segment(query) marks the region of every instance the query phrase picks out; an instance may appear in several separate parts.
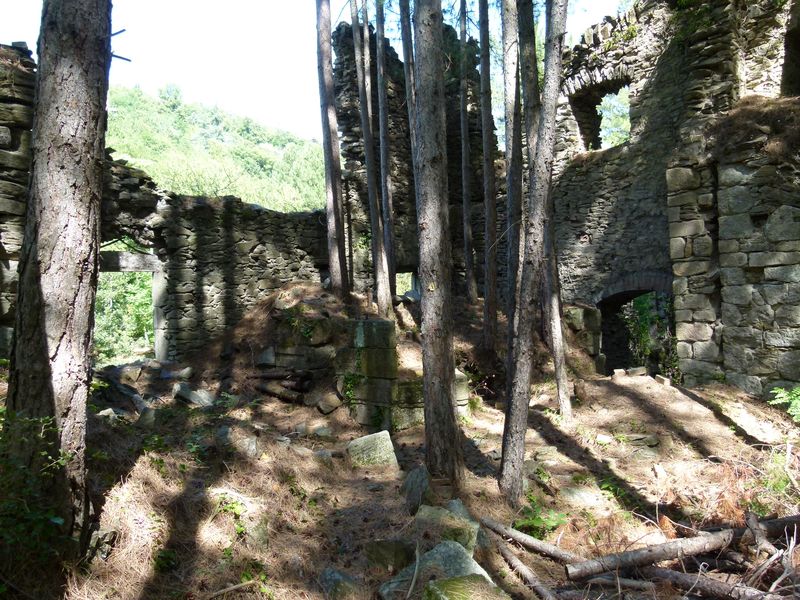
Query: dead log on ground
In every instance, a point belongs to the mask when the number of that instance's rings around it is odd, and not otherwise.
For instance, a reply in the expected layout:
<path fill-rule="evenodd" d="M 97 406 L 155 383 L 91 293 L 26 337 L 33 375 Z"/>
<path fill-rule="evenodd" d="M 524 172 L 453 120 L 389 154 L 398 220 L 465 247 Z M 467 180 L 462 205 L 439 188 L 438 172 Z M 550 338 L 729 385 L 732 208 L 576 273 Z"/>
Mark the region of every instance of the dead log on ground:
<path fill-rule="evenodd" d="M 297 379 L 302 380 L 311 379 L 312 375 L 309 371 L 278 368 L 274 368 L 272 369 L 265 369 L 253 374 L 248 375 L 248 378 L 255 379 L 268 379 L 272 380 L 289 379 Z"/>
<path fill-rule="evenodd" d="M 498 522 L 490 518 L 481 518 L 481 523 L 487 528 L 502 536 L 509 538 L 528 549 L 548 557 L 562 564 L 579 562 L 584 559 L 549 543 L 539 540 L 512 528 L 505 526 Z"/>
<path fill-rule="evenodd" d="M 651 564 L 666 560 L 684 558 L 713 551 L 727 547 L 733 539 L 733 530 L 728 530 L 713 534 L 691 538 L 680 539 L 635 550 L 612 554 L 598 558 L 574 564 L 568 564 L 565 568 L 567 576 L 570 580 L 578 580 L 602 573 L 626 568 Z"/>
<path fill-rule="evenodd" d="M 519 576 L 527 586 L 543 600 L 559 600 L 559 597 L 540 581 L 536 576 L 531 569 L 526 566 L 511 550 L 501 538 L 492 532 L 488 533 L 501 555 L 509 565 Z"/>
<path fill-rule="evenodd" d="M 274 381 L 260 382 L 255 386 L 257 390 L 273 397 L 283 400 L 296 403 L 302 401 L 302 394 L 298 392 L 287 389 L 280 384 L 280 382 Z"/>
<path fill-rule="evenodd" d="M 650 579 L 666 581 L 685 591 L 692 590 L 713 598 L 740 600 L 785 600 L 786 597 L 772 593 L 768 593 L 742 585 L 734 585 L 719 581 L 697 574 L 689 574 L 681 573 L 667 569 L 654 567 L 639 568 L 640 573 Z"/>

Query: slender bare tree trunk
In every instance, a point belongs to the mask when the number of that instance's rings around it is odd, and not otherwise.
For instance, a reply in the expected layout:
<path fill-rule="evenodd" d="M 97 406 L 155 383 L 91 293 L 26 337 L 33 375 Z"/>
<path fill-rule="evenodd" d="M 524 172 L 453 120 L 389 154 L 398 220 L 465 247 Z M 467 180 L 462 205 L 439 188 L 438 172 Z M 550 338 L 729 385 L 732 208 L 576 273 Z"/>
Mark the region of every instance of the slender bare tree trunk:
<path fill-rule="evenodd" d="M 418 193 L 417 202 L 422 299 L 421 303 L 424 382 L 426 461 L 428 469 L 434 476 L 448 478 L 457 489 L 463 480 L 462 434 L 458 423 L 454 392 L 454 367 L 451 304 L 451 249 L 448 220 L 447 165 L 444 95 L 443 18 L 440 0 L 418 0 L 415 4 L 416 112 L 416 161 Z"/>
<path fill-rule="evenodd" d="M 471 208 L 472 198 L 471 179 L 472 173 L 470 152 L 467 73 L 469 61 L 467 55 L 467 0 L 461 0 L 460 12 L 460 115 L 461 151 L 462 213 L 464 261 L 467 298 L 470 303 L 476 303 L 478 298 L 473 255 Z"/>
<path fill-rule="evenodd" d="M 555 134 L 556 112 L 561 83 L 562 57 L 566 24 L 567 0 L 547 0 L 547 32 L 545 50 L 545 79 L 535 155 L 533 177 L 528 211 L 530 215 L 526 227 L 525 248 L 520 297 L 517 309 L 520 332 L 532 331 L 537 307 L 533 303 L 535 287 L 544 271 L 545 222 L 536 222 L 533 214 L 539 214 L 546 219 L 550 193 Z M 518 505 L 523 493 L 522 469 L 524 458 L 524 440 L 528 422 L 507 419 L 503 439 L 503 463 L 501 467 L 500 487 L 510 504 Z M 515 339 L 513 356 L 516 363 L 516 371 L 509 405 L 525 406 L 529 402 L 533 343 L 532 335 L 520 335 Z M 536 212 L 537 206 L 545 207 L 545 211 Z"/>
<path fill-rule="evenodd" d="M 85 546 L 89 508 L 86 477 L 85 448 L 86 408 L 91 376 L 91 347 L 97 277 L 104 153 L 105 111 L 110 60 L 111 3 L 107 0 L 46 0 L 43 10 L 38 52 L 40 62 L 37 80 L 33 133 L 33 163 L 29 191 L 26 231 L 21 253 L 17 317 L 12 353 L 7 407 L 12 414 L 30 418 L 54 418 L 58 447 L 65 462 L 62 470 L 47 484 L 63 522 L 63 532 L 80 541 L 80 552 Z M 19 445 L 20 459 L 35 469 L 41 458 L 30 440 Z"/>
<path fill-rule="evenodd" d="M 383 229 L 381 219 L 381 211 L 376 181 L 376 165 L 373 143 L 371 109 L 371 76 L 369 62 L 367 55 L 369 47 L 369 33 L 368 22 L 365 18 L 366 37 L 360 32 L 357 0 L 351 0 L 350 5 L 355 57 L 359 94 L 360 113 L 364 146 L 370 218 L 372 255 L 378 311 L 381 316 L 388 316 L 391 309 L 391 294 L 389 286 L 388 265 L 383 239 Z M 363 11 L 366 16 L 366 3 Z"/>
<path fill-rule="evenodd" d="M 525 132 L 527 145 L 529 174 L 532 182 L 538 126 L 540 117 L 541 101 L 538 86 L 538 68 L 535 41 L 535 30 L 533 14 L 533 0 L 518 0 L 518 8 L 521 82 L 525 121 Z"/>
<path fill-rule="evenodd" d="M 497 328 L 497 275 L 496 224 L 497 220 L 496 203 L 496 193 L 493 138 L 494 124 L 491 109 L 490 46 L 489 32 L 488 0 L 479 0 L 480 41 L 481 107 L 483 170 L 483 184 L 485 223 L 484 244 L 484 314 L 483 347 L 494 354 Z"/>
<path fill-rule="evenodd" d="M 393 297 L 396 293 L 396 264 L 394 244 L 393 217 L 393 191 L 389 153 L 388 120 L 388 107 L 385 70 L 384 0 L 376 0 L 376 51 L 379 116 L 379 136 L 382 204 L 384 243 L 387 258 L 390 292 Z"/>
<path fill-rule="evenodd" d="M 517 0 L 502 0 L 502 28 L 505 107 L 505 148 L 507 203 L 507 282 L 506 297 L 508 328 L 506 371 L 506 393 L 507 407 L 511 394 L 511 388 L 515 375 L 515 366 L 512 356 L 513 340 L 519 335 L 515 318 L 517 301 L 519 295 L 519 281 L 521 234 L 525 232 L 520 227 L 522 216 L 522 173 L 521 118 L 519 72 L 518 14 L 517 7 Z"/>
<path fill-rule="evenodd" d="M 327 239 L 331 285 L 333 292 L 340 298 L 346 298 L 349 294 L 349 280 L 347 269 L 341 201 L 341 168 L 338 137 L 338 126 L 335 102 L 332 61 L 330 0 L 317 0 L 317 43 L 318 73 L 326 186 Z"/>
<path fill-rule="evenodd" d="M 415 153 L 416 146 L 415 113 L 416 101 L 414 79 L 414 62 L 412 32 L 409 0 L 399 0 L 399 6 L 404 69 L 405 90 L 411 147 L 412 167 L 416 160 Z M 416 166 L 413 171 L 415 195 L 417 193 L 416 176 Z"/>

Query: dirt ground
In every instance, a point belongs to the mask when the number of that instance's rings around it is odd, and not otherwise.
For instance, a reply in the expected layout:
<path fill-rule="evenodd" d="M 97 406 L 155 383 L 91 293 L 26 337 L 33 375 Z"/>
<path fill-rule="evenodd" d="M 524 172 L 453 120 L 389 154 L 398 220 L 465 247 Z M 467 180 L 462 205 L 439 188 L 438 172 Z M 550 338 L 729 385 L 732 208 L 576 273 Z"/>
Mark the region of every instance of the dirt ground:
<path fill-rule="evenodd" d="M 70 583 L 69 599 L 200 599 L 241 582 L 256 581 L 221 598 L 323 599 L 318 575 L 330 565 L 361 580 L 369 598 L 392 572 L 370 565 L 364 550 L 370 540 L 408 538 L 414 528 L 399 491 L 405 472 L 424 461 L 422 426 L 392 434 L 402 471 L 352 468 L 343 451 L 348 441 L 368 433 L 351 419 L 345 406 L 325 417 L 314 407 L 290 404 L 244 391 L 237 403 L 201 410 L 170 399 L 169 385 L 146 367 L 133 384 L 143 394 L 154 396 L 159 417 L 151 428 L 138 427 L 121 418 L 112 422 L 92 414 L 89 453 L 95 505 L 102 531 L 117 531 L 117 541 Z M 800 477 L 796 447 L 800 432 L 782 412 L 723 384 L 688 390 L 659 383 L 647 376 L 594 377 L 575 381 L 575 426 L 566 428 L 557 413 L 553 382 L 544 363 L 532 393 L 526 449 L 529 490 L 526 508 L 514 512 L 502 501 L 495 478 L 499 467 L 504 413 L 491 405 L 502 382 L 491 363 L 474 349 L 480 330 L 480 307 L 474 307 L 461 322 L 456 348 L 458 366 L 472 375 L 475 390 L 486 399 L 463 423 L 467 478 L 460 496 L 474 516 L 489 516 L 504 523 L 545 514 L 538 534 L 570 551 L 589 557 L 673 538 L 676 526 L 742 525 L 746 509 L 763 515 L 800 513 L 800 491 L 793 486 Z M 499 585 L 516 598 L 533 597 L 494 551 L 475 555 Z M 519 550 L 516 554 L 554 588 L 566 584 L 562 566 Z M 252 455 L 218 441 L 224 427 L 235 440 L 238 433 L 258 435 L 258 454 Z M 268 329 L 267 317 L 246 323 L 249 339 Z M 198 379 L 217 375 L 211 362 L 195 365 Z M 228 389 L 248 373 L 241 365 L 228 372 Z M 207 357 L 223 351 L 229 338 L 211 343 Z M 671 590 L 659 589 L 654 598 L 672 598 Z M 94 413 L 106 408 L 100 395 L 92 408 Z"/>

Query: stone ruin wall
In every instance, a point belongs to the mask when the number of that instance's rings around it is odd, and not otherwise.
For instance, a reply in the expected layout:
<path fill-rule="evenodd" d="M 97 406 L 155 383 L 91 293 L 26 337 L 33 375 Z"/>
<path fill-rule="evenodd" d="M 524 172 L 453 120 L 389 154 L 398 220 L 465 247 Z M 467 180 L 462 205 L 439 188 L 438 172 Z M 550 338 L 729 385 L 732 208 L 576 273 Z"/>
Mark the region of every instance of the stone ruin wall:
<path fill-rule="evenodd" d="M 320 212 L 280 213 L 230 197 L 218 198 L 189 197 L 163 192 L 142 170 L 108 159 L 101 213 L 101 236 L 104 243 L 126 237 L 153 251 L 144 255 L 101 253 L 101 271 L 152 271 L 156 353 L 159 359 L 177 359 L 204 348 L 210 339 L 222 333 L 267 294 L 294 280 L 321 281 L 327 269 L 324 215 Z M 28 174 L 30 167 L 30 132 L 32 121 L 35 67 L 27 50 L 0 45 L 0 253 L 0 354 L 8 355 L 15 316 L 17 269 L 24 228 Z"/>
<path fill-rule="evenodd" d="M 711 132 L 744 95 L 757 94 L 776 99 L 784 89 L 799 91 L 787 77 L 787 32 L 797 25 L 798 4 L 763 0 L 744 6 L 723 0 L 704 3 L 698 11 L 675 11 L 667 3 L 644 0 L 619 19 L 610 18 L 589 30 L 569 56 L 559 114 L 559 141 L 554 191 L 559 262 L 565 300 L 591 305 L 616 295 L 651 290 L 673 292 L 680 367 L 688 384 L 723 378 L 751 393 L 764 396 L 776 384 L 791 388 L 800 381 L 797 302 L 800 292 L 799 222 L 797 216 L 800 194 L 797 154 L 781 163 L 748 142 L 722 155 L 714 155 Z M 593 150 L 599 121 L 593 108 L 603 94 L 615 91 L 622 82 L 630 84 L 631 139 L 622 146 L 605 150 Z"/>
<path fill-rule="evenodd" d="M 800 225 L 795 227 L 800 209 L 797 156 L 780 162 L 747 144 L 723 156 L 714 155 L 709 131 L 744 95 L 758 93 L 772 98 L 789 89 L 798 94 L 800 82 L 788 77 L 789 33 L 798 27 L 798 1 L 777 5 L 771 0 L 759 0 L 743 7 L 725 0 L 704 3 L 700 17 L 678 11 L 663 1 L 642 0 L 622 18 L 609 18 L 587 31 L 565 60 L 565 84 L 559 110 L 554 186 L 557 240 L 564 300 L 592 308 L 604 300 L 653 290 L 673 292 L 680 364 L 688 384 L 722 377 L 752 393 L 765 395 L 772 386 L 800 384 L 798 317 Z M 103 239 L 127 235 L 154 249 L 159 262 L 154 293 L 162 356 L 175 358 L 204 345 L 208 337 L 222 332 L 264 293 L 292 279 L 321 279 L 326 263 L 323 219 L 319 213 L 279 214 L 232 199 L 197 199 L 163 193 L 141 172 L 113 162 L 103 210 Z M 14 273 L 24 222 L 24 184 L 27 174 L 33 67 L 24 54 L 4 47 L 21 61 L 0 78 L 0 209 L 5 213 L 0 230 L 3 257 L 0 327 L 13 324 Z M 335 34 L 337 95 L 343 155 L 349 259 L 360 290 L 370 285 L 369 227 L 350 28 L 341 24 Z M 399 272 L 414 270 L 417 264 L 416 225 L 402 66 L 394 51 L 387 51 L 395 224 Z M 631 139 L 617 148 L 597 150 L 600 121 L 595 109 L 602 96 L 624 85 L 631 85 Z M 457 88 L 448 78 L 448 138 L 451 230 L 456 267 L 462 266 Z M 475 199 L 481 199 L 479 110 L 477 106 L 477 74 L 473 71 L 470 101 Z M 482 279 L 482 204 L 473 201 L 473 227 L 478 277 Z M 599 327 L 592 327 L 581 343 L 594 354 L 600 354 Z M 504 197 L 498 193 L 498 234 L 502 228 Z M 499 271 L 503 274 L 505 253 L 499 248 Z"/>

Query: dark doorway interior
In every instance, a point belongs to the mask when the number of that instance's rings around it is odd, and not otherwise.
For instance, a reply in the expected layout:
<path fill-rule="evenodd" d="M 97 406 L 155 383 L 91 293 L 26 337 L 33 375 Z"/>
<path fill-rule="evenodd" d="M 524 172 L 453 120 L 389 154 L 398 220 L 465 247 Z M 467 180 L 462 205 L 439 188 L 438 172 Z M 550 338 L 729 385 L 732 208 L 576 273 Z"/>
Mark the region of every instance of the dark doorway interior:
<path fill-rule="evenodd" d="M 781 93 L 785 96 L 796 96 L 800 95 L 800 3 L 794 2 L 785 40 L 785 53 L 781 86 Z"/>

